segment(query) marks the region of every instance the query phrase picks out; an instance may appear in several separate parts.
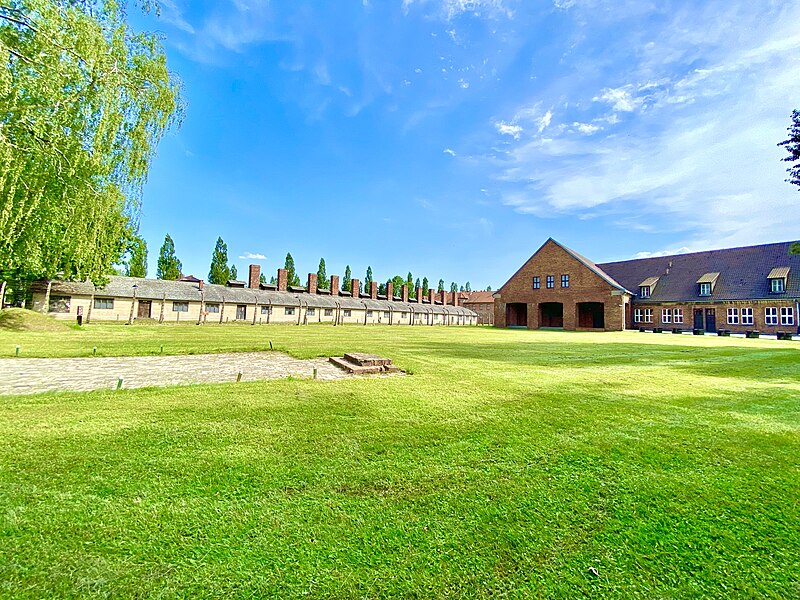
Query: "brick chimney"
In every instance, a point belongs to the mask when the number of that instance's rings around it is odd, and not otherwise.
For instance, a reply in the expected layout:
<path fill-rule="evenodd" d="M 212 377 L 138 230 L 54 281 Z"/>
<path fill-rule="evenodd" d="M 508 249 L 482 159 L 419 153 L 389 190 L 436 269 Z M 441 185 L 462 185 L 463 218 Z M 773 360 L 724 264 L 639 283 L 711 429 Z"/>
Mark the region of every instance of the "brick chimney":
<path fill-rule="evenodd" d="M 277 276 L 277 287 L 278 291 L 287 291 L 288 275 L 288 271 L 285 269 L 278 269 Z"/>
<path fill-rule="evenodd" d="M 436 296 L 437 292 L 433 289 L 429 289 L 429 301 L 431 305 L 434 305 L 436 300 Z"/>
<path fill-rule="evenodd" d="M 252 263 L 249 267 L 249 287 L 254 289 L 259 287 L 260 281 L 260 266 Z"/>
<path fill-rule="evenodd" d="M 198 283 L 198 288 L 201 292 L 204 288 L 204 284 L 203 280 L 200 280 Z"/>
<path fill-rule="evenodd" d="M 423 302 L 423 298 L 422 289 L 421 287 L 417 287 L 416 290 L 416 299 L 417 303 L 421 303 Z"/>
<path fill-rule="evenodd" d="M 460 292 L 454 292 L 453 295 L 453 306 L 457 306 L 456 307 L 460 306 Z"/>
<path fill-rule="evenodd" d="M 378 291 L 378 286 L 377 282 L 373 281 L 371 282 L 370 283 L 370 288 L 369 292 L 370 296 L 371 299 L 376 300 Z"/>
<path fill-rule="evenodd" d="M 448 303 L 448 298 L 449 292 L 447 292 L 443 290 L 439 295 L 440 295 L 440 300 L 442 305 L 447 305 Z"/>
<path fill-rule="evenodd" d="M 405 284 L 401 286 L 401 298 L 402 302 L 407 303 L 409 299 L 409 293 L 408 286 L 409 285 Z"/>
<path fill-rule="evenodd" d="M 360 285 L 360 281 L 357 279 L 351 279 L 351 293 L 352 297 L 356 298 L 360 298 L 360 293 L 359 289 Z"/>
<path fill-rule="evenodd" d="M 392 282 L 387 282 L 387 288 L 386 292 L 387 296 L 387 300 L 391 302 L 392 301 L 394 300 L 394 286 Z"/>
<path fill-rule="evenodd" d="M 309 294 L 317 294 L 317 286 L 318 280 L 317 275 L 313 273 L 309 273 L 308 276 L 307 286 L 307 290 Z"/>
<path fill-rule="evenodd" d="M 339 275 L 331 275 L 330 280 L 330 290 L 332 296 L 339 296 Z"/>

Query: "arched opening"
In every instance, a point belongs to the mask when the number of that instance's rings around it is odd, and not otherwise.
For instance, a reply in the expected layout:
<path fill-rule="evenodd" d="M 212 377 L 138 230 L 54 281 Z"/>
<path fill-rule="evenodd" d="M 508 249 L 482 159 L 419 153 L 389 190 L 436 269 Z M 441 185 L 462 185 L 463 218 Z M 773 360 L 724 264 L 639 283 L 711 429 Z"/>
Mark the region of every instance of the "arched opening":
<path fill-rule="evenodd" d="M 583 328 L 594 328 L 601 329 L 605 327 L 604 320 L 604 304 L 597 302 L 584 302 L 582 303 L 577 303 L 577 319 L 578 327 Z"/>
<path fill-rule="evenodd" d="M 546 302 L 539 305 L 540 316 L 539 323 L 541 328 L 563 328 L 563 304 L 558 302 Z"/>
<path fill-rule="evenodd" d="M 506 323 L 507 327 L 522 327 L 527 328 L 527 304 L 523 303 L 509 303 L 506 307 Z"/>

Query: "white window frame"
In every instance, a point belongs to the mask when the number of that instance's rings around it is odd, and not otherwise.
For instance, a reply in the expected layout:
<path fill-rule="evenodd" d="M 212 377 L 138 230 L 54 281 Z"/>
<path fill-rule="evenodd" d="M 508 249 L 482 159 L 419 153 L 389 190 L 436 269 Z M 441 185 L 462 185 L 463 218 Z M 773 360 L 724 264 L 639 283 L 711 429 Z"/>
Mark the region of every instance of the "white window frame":
<path fill-rule="evenodd" d="M 343 309 L 343 317 L 350 317 L 352 313 L 351 314 L 351 309 Z"/>
<path fill-rule="evenodd" d="M 672 321 L 672 313 L 671 309 L 667 308 L 663 308 L 662 311 L 661 318 L 662 324 L 670 324 Z"/>
<path fill-rule="evenodd" d="M 653 321 L 653 309 L 649 308 L 645 308 L 644 311 L 644 322 L 647 323 L 652 323 Z"/>
<path fill-rule="evenodd" d="M 294 314 L 294 307 L 285 307 L 284 311 L 284 315 L 287 316 L 295 315 Z"/>
<path fill-rule="evenodd" d="M 765 307 L 765 325 L 772 326 L 777 326 L 779 322 L 778 311 L 778 307 Z"/>
<path fill-rule="evenodd" d="M 210 303 L 206 304 L 205 309 L 208 313 L 219 313 L 220 311 L 220 305 L 217 303 Z"/>
<path fill-rule="evenodd" d="M 328 317 L 329 316 L 333 316 L 333 309 L 331 309 L 327 308 L 329 309 L 324 309 L 324 316 Z"/>
<path fill-rule="evenodd" d="M 678 324 L 682 324 L 684 321 L 683 316 L 683 312 L 682 308 L 674 308 L 673 311 L 673 323 Z"/>
<path fill-rule="evenodd" d="M 794 325 L 794 312 L 791 306 L 780 307 L 780 325 Z"/>
<path fill-rule="evenodd" d="M 741 325 L 754 325 L 754 318 L 753 311 L 752 307 L 741 308 Z"/>
<path fill-rule="evenodd" d="M 314 316 L 315 316 L 315 308 L 311 307 L 310 307 L 308 308 L 307 309 L 307 315 Z"/>
<path fill-rule="evenodd" d="M 650 286 L 640 286 L 640 294 L 639 294 L 641 298 L 649 298 L 650 296 Z"/>
<path fill-rule="evenodd" d="M 637 307 L 634 311 L 634 323 L 641 323 L 642 321 L 642 309 L 638 308 Z"/>
<path fill-rule="evenodd" d="M 189 301 L 173 301 L 172 306 L 172 312 L 189 312 Z"/>
<path fill-rule="evenodd" d="M 785 293 L 785 282 L 783 278 L 775 278 L 770 280 L 771 293 Z"/>
<path fill-rule="evenodd" d="M 712 295 L 712 287 L 711 283 L 699 283 L 699 295 L 704 297 Z"/>
<path fill-rule="evenodd" d="M 727 324 L 732 325 L 739 325 L 739 309 L 735 307 L 731 307 L 727 309 Z"/>
<path fill-rule="evenodd" d="M 271 310 L 271 307 L 268 305 L 263 305 L 260 307 L 260 311 L 262 315 L 266 314 L 270 314 Z"/>
<path fill-rule="evenodd" d="M 101 310 L 112 310 L 114 307 L 114 299 L 107 297 L 95 297 L 94 302 L 94 309 Z"/>

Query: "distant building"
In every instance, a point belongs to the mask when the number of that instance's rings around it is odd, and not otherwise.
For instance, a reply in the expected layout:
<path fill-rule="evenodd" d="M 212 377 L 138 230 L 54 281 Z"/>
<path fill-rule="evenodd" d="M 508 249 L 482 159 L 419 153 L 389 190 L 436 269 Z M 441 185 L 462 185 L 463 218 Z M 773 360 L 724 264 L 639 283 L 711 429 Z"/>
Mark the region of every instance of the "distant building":
<path fill-rule="evenodd" d="M 308 324 L 313 323 L 407 325 L 476 325 L 478 316 L 468 309 L 448 302 L 448 294 L 431 292 L 425 299 L 418 289 L 417 301 L 409 301 L 407 286 L 403 286 L 398 297 L 390 285 L 387 295 L 378 296 L 376 282 L 370 288 L 369 293 L 359 294 L 359 280 L 352 280 L 354 293 L 339 296 L 339 276 L 331 276 L 331 289 L 317 289 L 317 274 L 309 274 L 306 287 L 287 286 L 287 270 L 278 269 L 276 285 L 260 284 L 260 267 L 251 264 L 249 282 L 229 281 L 227 285 L 206 284 L 197 278 L 187 281 L 175 281 L 113 276 L 105 286 L 98 287 L 90 282 L 74 282 L 57 280 L 37 282 L 32 288 L 33 309 L 61 319 L 75 320 L 80 315 L 84 322 L 99 321 L 132 322 L 136 320 L 154 320 L 164 322 L 224 323 L 237 321 L 254 324 L 269 323 L 285 323 Z"/>
<path fill-rule="evenodd" d="M 477 314 L 478 324 L 494 324 L 494 299 L 492 291 L 473 291 L 469 292 L 459 292 L 460 301 L 459 304 L 471 310 Z"/>
<path fill-rule="evenodd" d="M 742 332 L 752 330 L 769 333 L 798 331 L 798 315 L 800 311 L 800 256 L 788 254 L 792 242 L 779 243 L 597 264 L 550 238 L 494 296 L 495 324 L 500 327 L 509 327 L 614 330 L 645 327 L 701 329 L 712 333 L 720 329 Z"/>

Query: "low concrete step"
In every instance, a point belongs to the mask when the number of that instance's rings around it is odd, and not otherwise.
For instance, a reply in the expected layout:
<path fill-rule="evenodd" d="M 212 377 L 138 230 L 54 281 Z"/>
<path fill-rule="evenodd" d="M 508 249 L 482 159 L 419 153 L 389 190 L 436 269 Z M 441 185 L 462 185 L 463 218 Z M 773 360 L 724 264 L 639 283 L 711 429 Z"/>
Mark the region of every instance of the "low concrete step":
<path fill-rule="evenodd" d="M 354 363 L 342 357 L 330 357 L 328 361 L 352 374 L 372 374 L 384 372 L 384 365 L 380 365 L 362 366 Z"/>
<path fill-rule="evenodd" d="M 391 365 L 393 360 L 386 358 L 371 354 L 359 353 L 344 353 L 344 358 L 352 363 L 362 367 L 371 366 L 378 366 Z"/>

